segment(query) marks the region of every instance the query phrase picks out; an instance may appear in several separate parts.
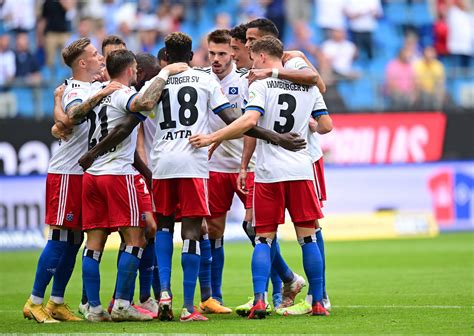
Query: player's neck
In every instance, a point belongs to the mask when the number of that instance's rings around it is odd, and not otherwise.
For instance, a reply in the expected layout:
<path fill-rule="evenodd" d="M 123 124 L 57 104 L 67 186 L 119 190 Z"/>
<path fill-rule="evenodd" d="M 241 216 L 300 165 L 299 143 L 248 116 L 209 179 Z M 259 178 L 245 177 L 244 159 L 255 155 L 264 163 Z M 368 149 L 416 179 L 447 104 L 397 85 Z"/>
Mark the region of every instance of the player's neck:
<path fill-rule="evenodd" d="M 73 71 L 72 76 L 73 79 L 76 80 L 84 82 L 92 82 L 94 79 L 94 77 L 86 71 L 83 71 L 82 69 L 80 70 Z"/>
<path fill-rule="evenodd" d="M 273 60 L 268 60 L 264 63 L 266 64 L 262 64 L 262 68 L 275 68 L 279 70 L 283 69 L 283 66 L 281 60 L 275 60 L 271 59 Z"/>
<path fill-rule="evenodd" d="M 118 82 L 128 87 L 129 85 L 129 79 L 125 76 L 118 76 L 120 77 L 110 78 L 111 83 L 113 81 Z"/>

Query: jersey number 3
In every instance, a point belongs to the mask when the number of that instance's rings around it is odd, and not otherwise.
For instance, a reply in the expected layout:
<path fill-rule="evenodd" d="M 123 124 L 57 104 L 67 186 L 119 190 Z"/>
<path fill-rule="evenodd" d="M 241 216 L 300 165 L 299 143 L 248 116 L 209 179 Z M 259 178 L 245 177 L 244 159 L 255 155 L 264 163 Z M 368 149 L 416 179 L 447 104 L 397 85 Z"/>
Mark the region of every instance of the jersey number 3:
<path fill-rule="evenodd" d="M 287 104 L 287 108 L 285 109 L 282 108 L 280 111 L 280 117 L 285 118 L 285 123 L 283 124 L 279 121 L 275 121 L 274 126 L 274 131 L 278 133 L 286 133 L 290 132 L 293 128 L 295 121 L 293 114 L 296 109 L 296 101 L 295 97 L 289 94 L 280 94 L 278 98 L 278 104 L 281 105 Z"/>
<path fill-rule="evenodd" d="M 196 123 L 198 116 L 198 110 L 196 106 L 198 96 L 197 92 L 195 88 L 188 86 L 186 86 L 181 88 L 178 92 L 177 97 L 180 106 L 179 109 L 179 121 L 181 125 L 186 126 L 190 126 Z M 161 129 L 164 130 L 165 129 L 176 128 L 176 121 L 172 120 L 169 91 L 168 89 L 164 89 L 161 96 L 163 115 L 164 121 L 159 123 Z M 188 99 L 185 97 L 188 96 Z"/>

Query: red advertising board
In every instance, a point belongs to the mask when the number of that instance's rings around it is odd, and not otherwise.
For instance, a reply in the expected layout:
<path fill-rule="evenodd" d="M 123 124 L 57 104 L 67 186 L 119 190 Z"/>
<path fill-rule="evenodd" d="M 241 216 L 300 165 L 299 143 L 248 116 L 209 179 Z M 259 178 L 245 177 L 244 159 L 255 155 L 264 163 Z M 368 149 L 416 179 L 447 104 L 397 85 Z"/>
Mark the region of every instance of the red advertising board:
<path fill-rule="evenodd" d="M 397 163 L 437 161 L 441 159 L 446 127 L 446 116 L 440 112 L 429 112 L 424 113 L 401 113 L 377 114 L 332 115 L 334 126 L 333 131 L 320 137 L 323 150 L 325 154 L 325 161 L 342 164 L 351 163 Z"/>

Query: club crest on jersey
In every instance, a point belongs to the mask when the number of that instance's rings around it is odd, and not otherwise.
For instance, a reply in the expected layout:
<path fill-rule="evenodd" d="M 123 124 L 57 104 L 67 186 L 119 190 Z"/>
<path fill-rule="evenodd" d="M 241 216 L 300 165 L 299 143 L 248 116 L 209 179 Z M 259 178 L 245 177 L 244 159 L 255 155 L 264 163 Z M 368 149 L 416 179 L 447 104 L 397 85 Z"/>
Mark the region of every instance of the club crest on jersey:
<path fill-rule="evenodd" d="M 141 220 L 144 221 L 146 220 L 146 215 L 147 214 L 143 213 L 141 215 Z"/>
<path fill-rule="evenodd" d="M 237 95 L 238 93 L 238 87 L 229 87 L 229 94 L 232 95 Z"/>
<path fill-rule="evenodd" d="M 74 217 L 74 214 L 72 213 L 68 213 L 66 216 L 66 221 L 70 222 L 73 221 Z"/>

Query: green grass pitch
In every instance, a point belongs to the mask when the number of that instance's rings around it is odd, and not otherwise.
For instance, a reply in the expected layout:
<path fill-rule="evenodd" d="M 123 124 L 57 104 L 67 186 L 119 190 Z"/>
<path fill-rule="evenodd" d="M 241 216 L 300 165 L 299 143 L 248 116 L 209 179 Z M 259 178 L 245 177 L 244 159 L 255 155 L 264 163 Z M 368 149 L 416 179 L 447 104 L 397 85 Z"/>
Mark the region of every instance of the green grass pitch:
<path fill-rule="evenodd" d="M 166 322 L 93 324 L 87 322 L 41 325 L 23 318 L 21 310 L 31 290 L 36 264 L 40 251 L 4 252 L 0 253 L 0 317 L 0 333 L 166 333 L 183 334 L 187 333 L 214 334 L 302 334 L 306 333 L 359 334 L 474 334 L 474 233 L 447 234 L 431 239 L 417 239 L 349 242 L 331 242 L 326 244 L 328 292 L 333 306 L 332 316 L 328 317 L 282 317 L 274 314 L 265 320 L 247 320 L 234 314 L 223 316 L 210 316 L 209 323 L 194 323 Z M 233 307 L 243 303 L 252 292 L 250 266 L 251 247 L 249 243 L 226 243 L 226 263 L 223 288 L 226 304 Z M 106 251 L 101 264 L 102 279 L 101 288 L 103 305 L 107 305 L 114 286 L 116 255 L 115 251 Z M 174 254 L 172 279 L 175 298 L 175 315 L 179 316 L 179 307 L 182 301 L 180 254 L 178 248 Z M 297 243 L 284 242 L 281 250 L 289 265 L 297 272 L 304 275 L 301 264 L 301 250 Z M 73 308 L 77 307 L 81 294 L 80 267 L 80 258 L 67 291 L 66 300 Z M 305 297 L 303 292 L 297 299 Z"/>

